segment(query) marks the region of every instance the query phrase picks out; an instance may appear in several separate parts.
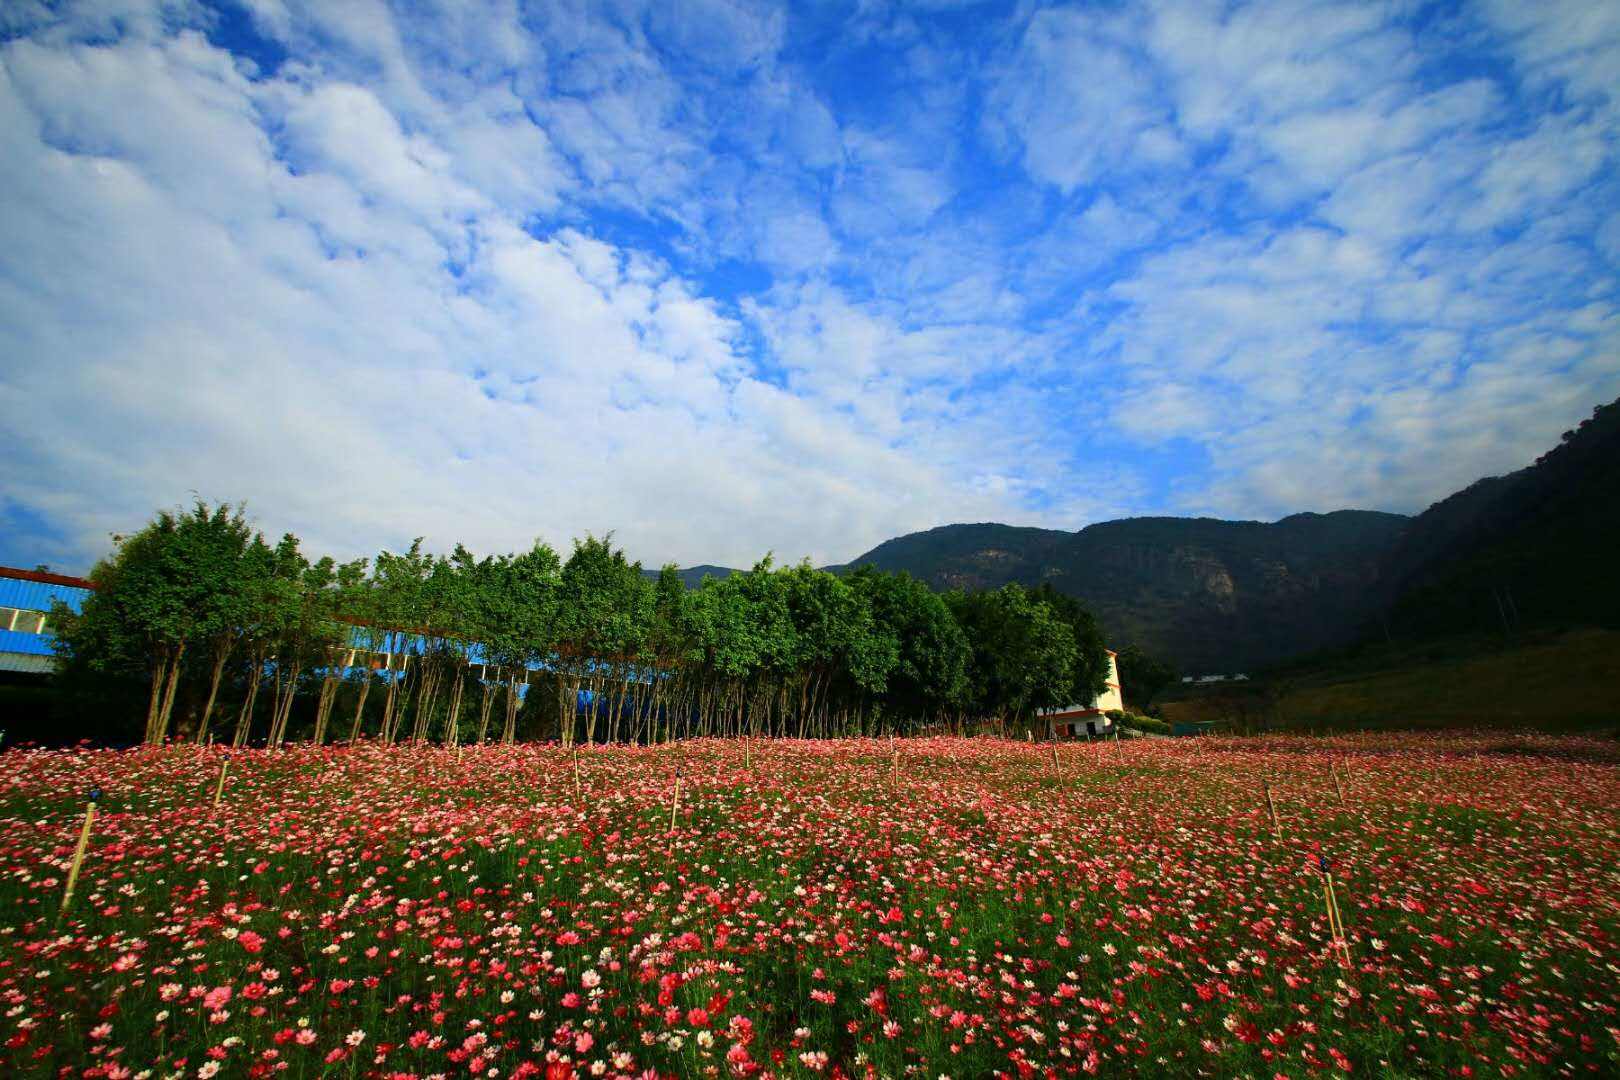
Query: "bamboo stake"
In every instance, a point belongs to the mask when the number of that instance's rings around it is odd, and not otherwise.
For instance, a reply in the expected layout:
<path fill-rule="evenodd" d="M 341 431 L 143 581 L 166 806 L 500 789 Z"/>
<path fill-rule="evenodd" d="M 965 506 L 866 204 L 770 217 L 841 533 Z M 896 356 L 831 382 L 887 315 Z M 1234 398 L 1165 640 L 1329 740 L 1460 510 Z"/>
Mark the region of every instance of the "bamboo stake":
<path fill-rule="evenodd" d="M 1339 939 L 1336 921 L 1333 912 L 1330 889 L 1327 884 L 1327 875 L 1321 874 L 1324 897 L 1324 905 L 1326 910 L 1335 953 L 1338 954 Z"/>
<path fill-rule="evenodd" d="M 1061 779 L 1062 773 L 1056 743 L 1054 742 L 1050 748 L 1054 775 Z"/>
<path fill-rule="evenodd" d="M 213 807 L 218 808 L 221 802 L 224 787 L 226 779 L 229 761 L 229 754 L 222 756 L 221 763 L 221 767 L 216 788 L 216 793 L 213 802 Z"/>
<path fill-rule="evenodd" d="M 680 798 L 681 782 L 681 767 L 677 764 L 675 775 L 675 782 L 670 816 L 669 833 L 674 833 Z"/>
<path fill-rule="evenodd" d="M 1323 885 L 1325 906 L 1330 928 L 1336 946 L 1340 938 L 1341 930 L 1333 895 L 1331 874 L 1324 871 L 1321 875 Z"/>
<path fill-rule="evenodd" d="M 1325 875 L 1328 896 L 1333 916 L 1337 929 L 1338 943 L 1346 966 L 1352 966 L 1352 960 L 1344 927 L 1342 913 L 1339 906 L 1336 887 L 1333 876 L 1330 872 Z"/>
<path fill-rule="evenodd" d="M 87 849 L 97 806 L 101 795 L 100 788 L 92 788 L 89 793 L 84 822 L 71 863 L 60 910 L 64 914 L 70 905 L 76 884 Z"/>
<path fill-rule="evenodd" d="M 1280 822 L 1268 781 L 1263 778 L 1262 782 L 1265 800 L 1271 819 L 1275 836 L 1280 837 L 1281 833 Z"/>
<path fill-rule="evenodd" d="M 576 795 L 576 802 L 582 802 L 582 785 L 580 772 L 579 753 L 577 747 L 573 750 L 573 776 Z"/>
<path fill-rule="evenodd" d="M 1330 766 L 1341 807 L 1347 807 L 1345 792 L 1339 776 L 1336 762 L 1330 762 Z"/>
<path fill-rule="evenodd" d="M 890 735 L 891 753 L 891 787 L 897 787 L 899 780 L 899 761 L 898 748 L 894 736 Z"/>

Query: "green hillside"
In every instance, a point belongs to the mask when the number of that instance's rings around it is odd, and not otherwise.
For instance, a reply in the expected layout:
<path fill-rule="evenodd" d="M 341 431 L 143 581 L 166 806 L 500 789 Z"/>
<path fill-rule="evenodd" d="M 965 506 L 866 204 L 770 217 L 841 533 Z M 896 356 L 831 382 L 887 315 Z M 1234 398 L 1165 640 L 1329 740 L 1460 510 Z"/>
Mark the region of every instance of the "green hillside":
<path fill-rule="evenodd" d="M 1620 631 L 1592 628 L 1532 635 L 1506 646 L 1487 638 L 1447 639 L 1412 648 L 1397 645 L 1337 666 L 1281 673 L 1245 683 L 1176 687 L 1162 694 L 1158 707 L 1170 721 L 1210 721 L 1244 728 L 1277 730 L 1448 729 L 1476 727 L 1531 728 L 1538 730 L 1620 730 Z"/>

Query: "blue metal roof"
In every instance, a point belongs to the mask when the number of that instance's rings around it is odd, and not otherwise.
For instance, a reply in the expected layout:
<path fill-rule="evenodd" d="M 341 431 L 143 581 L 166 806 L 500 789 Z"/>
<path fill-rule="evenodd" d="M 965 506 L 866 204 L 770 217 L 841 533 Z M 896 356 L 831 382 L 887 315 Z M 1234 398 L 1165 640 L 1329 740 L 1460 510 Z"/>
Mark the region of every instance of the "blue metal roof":
<path fill-rule="evenodd" d="M 57 584 L 0 576 L 0 606 L 40 611 L 50 611 L 54 600 L 60 600 L 76 612 L 80 611 L 83 603 L 90 593 L 88 589 Z"/>

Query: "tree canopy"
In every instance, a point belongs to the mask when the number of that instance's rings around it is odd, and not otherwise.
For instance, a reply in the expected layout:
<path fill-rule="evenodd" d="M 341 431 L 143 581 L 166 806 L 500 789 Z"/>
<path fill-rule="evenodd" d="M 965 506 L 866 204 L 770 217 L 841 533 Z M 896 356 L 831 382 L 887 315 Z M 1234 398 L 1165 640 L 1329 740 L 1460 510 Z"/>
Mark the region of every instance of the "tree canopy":
<path fill-rule="evenodd" d="M 1047 587 L 937 594 L 909 575 L 861 567 L 843 577 L 802 562 L 780 568 L 768 554 L 749 570 L 686 589 L 673 565 L 651 576 L 605 536 L 577 540 L 567 558 L 539 542 L 525 552 L 479 557 L 458 544 L 447 556 L 430 554 L 417 539 L 407 550 L 344 563 L 306 555 L 293 535 L 272 544 L 248 525 L 238 508 L 197 503 L 190 511 L 161 512 L 142 530 L 116 540 L 116 550 L 91 573 L 96 590 L 79 615 L 60 611 L 58 648 L 72 671 L 142 676 L 151 682 L 144 740 L 160 743 L 178 730 L 201 741 L 215 736 L 220 711 L 236 710 L 230 736 L 238 746 L 259 737 L 276 746 L 298 733 L 323 742 L 338 710 L 349 716 L 349 737 L 399 741 L 538 738 L 653 741 L 692 735 L 826 736 L 983 728 L 1021 731 L 1041 708 L 1093 701 L 1106 679 L 1107 659 L 1099 626 L 1082 604 Z"/>

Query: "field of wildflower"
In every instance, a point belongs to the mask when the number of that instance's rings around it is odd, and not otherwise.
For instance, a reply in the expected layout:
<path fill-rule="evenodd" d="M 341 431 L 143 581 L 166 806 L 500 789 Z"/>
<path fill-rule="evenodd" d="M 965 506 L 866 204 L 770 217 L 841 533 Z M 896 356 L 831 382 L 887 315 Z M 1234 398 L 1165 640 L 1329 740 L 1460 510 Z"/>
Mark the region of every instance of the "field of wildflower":
<path fill-rule="evenodd" d="M 0 771 L 0 1075 L 97 1077 L 758 1076 L 1369 1076 L 1620 1075 L 1620 756 L 1612 740 L 1383 735 L 1337 739 L 1203 739 L 1052 745 L 969 739 L 798 742 L 724 741 L 566 751 L 548 746 L 292 748 L 231 754 L 196 747 L 3 753 Z M 92 787 L 102 793 L 71 904 L 62 898 Z M 1335 943 L 1321 865 L 1334 877 L 1344 941 Z"/>

